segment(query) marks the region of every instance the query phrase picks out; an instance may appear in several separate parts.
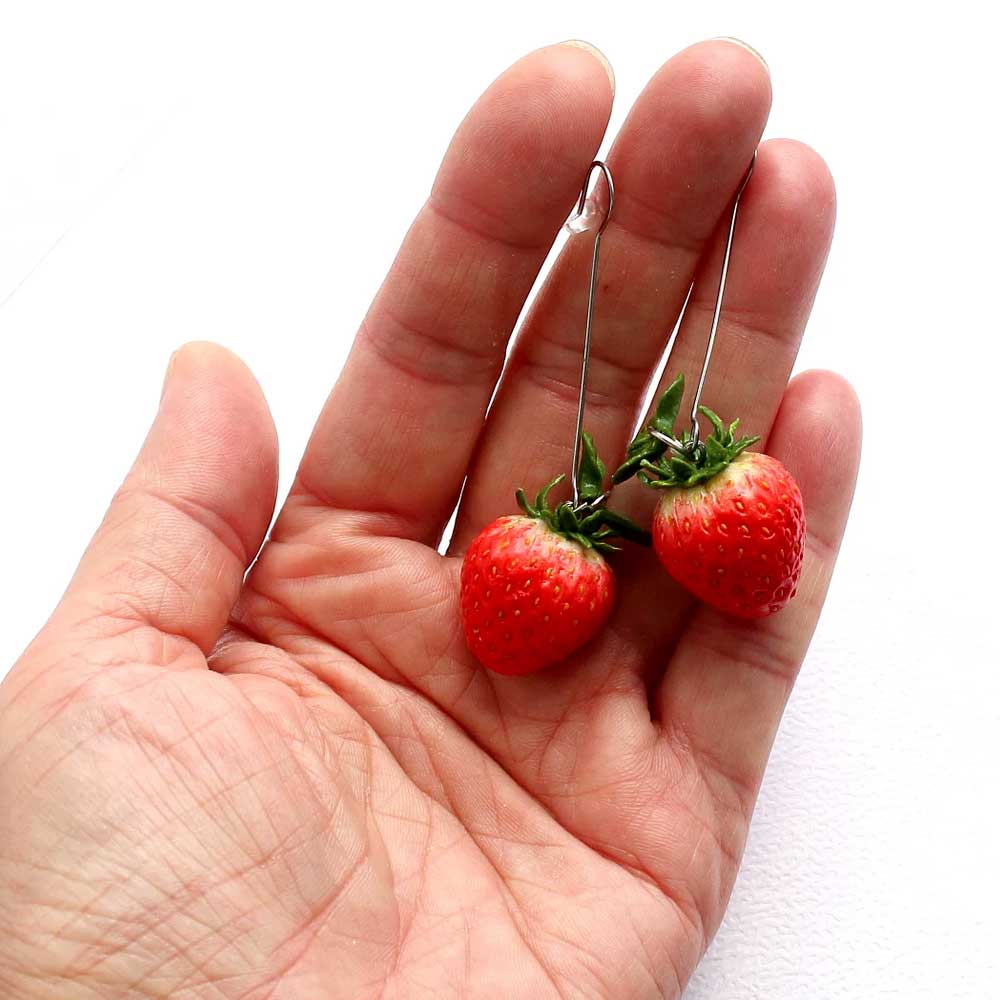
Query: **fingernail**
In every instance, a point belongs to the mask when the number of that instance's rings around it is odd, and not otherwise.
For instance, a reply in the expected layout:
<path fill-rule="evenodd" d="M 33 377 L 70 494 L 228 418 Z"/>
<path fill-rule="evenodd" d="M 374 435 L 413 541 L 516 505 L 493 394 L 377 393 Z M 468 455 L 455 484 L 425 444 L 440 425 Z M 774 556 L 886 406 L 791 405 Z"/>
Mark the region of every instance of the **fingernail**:
<path fill-rule="evenodd" d="M 577 39 L 572 39 L 561 42 L 560 44 L 580 49 L 587 52 L 600 62 L 607 75 L 613 92 L 615 89 L 615 77 L 613 69 L 607 57 L 595 46 L 583 40 Z"/>
<path fill-rule="evenodd" d="M 178 350 L 173 352 L 169 359 L 164 376 L 161 391 L 160 400 L 162 401 L 175 367 L 177 357 L 180 352 Z"/>
<path fill-rule="evenodd" d="M 718 36 L 710 40 L 727 42 L 738 46 L 749 52 L 757 58 L 769 73 L 769 67 L 766 61 L 759 51 L 746 42 L 733 36 Z"/>

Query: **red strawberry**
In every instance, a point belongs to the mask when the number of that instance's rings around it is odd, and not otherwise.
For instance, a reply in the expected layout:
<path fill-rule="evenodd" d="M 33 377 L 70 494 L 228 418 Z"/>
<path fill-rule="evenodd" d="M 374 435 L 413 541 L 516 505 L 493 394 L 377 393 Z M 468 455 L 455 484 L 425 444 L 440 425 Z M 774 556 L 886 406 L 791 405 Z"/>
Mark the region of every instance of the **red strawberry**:
<path fill-rule="evenodd" d="M 673 578 L 701 600 L 731 614 L 746 618 L 764 617 L 783 608 L 794 595 L 802 564 L 805 522 L 801 492 L 791 476 L 778 460 L 763 454 L 745 453 L 700 486 L 667 488 L 656 509 L 652 526 L 655 551 Z"/>
<path fill-rule="evenodd" d="M 548 484 L 530 504 L 521 489 L 516 494 L 524 515 L 504 516 L 490 524 L 474 539 L 464 557 L 461 575 L 461 609 L 463 628 L 468 648 L 485 667 L 502 674 L 527 674 L 566 658 L 596 635 L 610 617 L 615 591 L 614 575 L 601 553 L 614 550 L 608 539 L 619 536 L 649 545 L 649 535 L 604 505 L 603 481 L 606 473 L 589 436 L 584 434 L 579 476 L 579 502 L 575 505 L 567 500 L 550 510 L 547 495 L 563 476 Z"/>
<path fill-rule="evenodd" d="M 526 674 L 563 659 L 594 637 L 607 621 L 613 606 L 615 587 L 614 574 L 600 553 L 560 534 L 539 518 L 521 515 L 498 518 L 478 535 L 465 555 L 461 577 L 461 608 L 465 637 L 470 650 L 485 667 L 502 674 Z"/>
<path fill-rule="evenodd" d="M 801 569 L 805 534 L 805 518 L 801 493 L 791 474 L 772 456 L 745 452 L 759 438 L 735 438 L 738 420 L 726 427 L 715 413 L 703 406 L 698 409 L 713 425 L 713 434 L 696 445 L 686 432 L 679 440 L 674 437 L 674 427 L 683 391 L 683 376 L 678 376 L 660 401 L 651 426 L 632 441 L 625 461 L 612 478 L 617 483 L 637 473 L 648 486 L 666 491 L 653 516 L 654 549 L 672 577 L 701 600 L 725 612 L 743 618 L 761 618 L 779 611 L 794 597 Z"/>

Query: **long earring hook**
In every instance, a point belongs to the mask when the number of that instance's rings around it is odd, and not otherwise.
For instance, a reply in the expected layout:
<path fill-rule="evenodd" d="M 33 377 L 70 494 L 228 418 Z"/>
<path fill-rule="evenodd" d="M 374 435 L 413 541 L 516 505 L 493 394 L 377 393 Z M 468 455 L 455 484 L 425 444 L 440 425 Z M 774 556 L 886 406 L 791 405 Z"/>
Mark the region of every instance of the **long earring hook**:
<path fill-rule="evenodd" d="M 596 169 L 602 173 L 607 184 L 608 198 L 606 211 L 594 237 L 587 308 L 573 454 L 573 461 L 571 477 L 574 507 L 580 507 L 579 470 L 582 457 L 581 453 L 587 382 L 592 338 L 593 318 L 596 295 L 601 238 L 609 222 L 614 205 L 614 187 L 610 170 L 603 161 L 596 160 L 591 163 L 586 174 L 574 216 L 568 224 L 571 228 L 576 220 L 585 221 L 585 211 L 591 179 Z"/>
<path fill-rule="evenodd" d="M 690 417 L 691 421 L 691 448 L 697 447 L 699 440 L 698 408 L 705 383 L 720 320 L 737 218 L 741 197 L 755 168 L 757 156 L 756 150 L 735 196 L 728 232 L 713 316 L 704 360 L 699 380 L 693 399 Z"/>
<path fill-rule="evenodd" d="M 653 436 L 666 443 L 678 452 L 690 454 L 696 450 L 699 444 L 699 427 L 698 414 L 702 392 L 705 384 L 720 321 L 739 207 L 742 195 L 753 173 L 757 158 L 756 150 L 734 198 L 716 298 L 703 364 L 692 402 L 690 417 L 691 426 L 689 439 L 683 443 L 656 430 L 650 432 Z M 683 321 L 684 315 L 694 287 L 693 282 L 683 306 L 679 322 Z"/>

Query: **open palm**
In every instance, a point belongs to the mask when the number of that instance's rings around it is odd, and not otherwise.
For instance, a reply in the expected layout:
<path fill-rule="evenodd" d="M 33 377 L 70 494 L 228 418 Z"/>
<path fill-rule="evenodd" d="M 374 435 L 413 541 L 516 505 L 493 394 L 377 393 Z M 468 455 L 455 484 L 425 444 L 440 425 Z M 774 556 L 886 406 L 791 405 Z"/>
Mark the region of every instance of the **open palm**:
<path fill-rule="evenodd" d="M 853 393 L 838 377 L 814 372 L 786 385 L 831 236 L 835 199 L 826 167 L 801 144 L 766 142 L 744 199 L 718 346 L 704 401 L 759 435 L 802 484 L 810 528 L 801 592 L 784 612 L 758 623 L 732 621 L 690 601 L 644 550 L 612 557 L 621 593 L 608 629 L 572 660 L 532 677 L 496 677 L 479 668 L 464 648 L 458 621 L 458 554 L 483 524 L 510 509 L 515 485 L 534 489 L 568 466 L 591 238 L 572 238 L 523 325 L 487 420 L 485 416 L 522 305 L 604 133 L 614 90 L 599 59 L 581 46 L 560 45 L 529 54 L 495 82 L 464 121 L 320 418 L 290 495 L 247 578 L 275 505 L 276 445 L 267 406 L 247 369 L 222 348 L 193 344 L 175 355 L 152 432 L 55 614 L 0 689 L 0 991 L 11 997 L 331 998 L 402 997 L 677 997 L 725 911 L 772 737 L 822 604 L 851 498 L 860 424 Z M 610 155 L 619 197 L 604 243 L 587 424 L 609 461 L 621 455 L 693 274 L 705 267 L 666 373 L 698 371 L 721 249 L 718 225 L 760 139 L 770 98 L 767 70 L 746 48 L 716 41 L 692 47 L 664 65 L 636 103 Z M 615 493 L 615 506 L 646 518 L 651 501 L 632 485 Z M 464 483 L 450 554 L 436 550 Z"/>

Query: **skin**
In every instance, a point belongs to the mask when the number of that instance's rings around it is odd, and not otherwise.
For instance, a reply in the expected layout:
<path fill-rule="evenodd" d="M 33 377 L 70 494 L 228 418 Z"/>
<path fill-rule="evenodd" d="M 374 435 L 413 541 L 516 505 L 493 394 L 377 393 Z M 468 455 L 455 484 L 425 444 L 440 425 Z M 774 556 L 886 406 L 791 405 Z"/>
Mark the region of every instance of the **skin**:
<path fill-rule="evenodd" d="M 54 613 L 0 689 L 0 995 L 19 998 L 109 998 L 678 997 L 724 914 L 774 732 L 820 612 L 850 504 L 861 438 L 857 399 L 839 376 L 815 371 L 787 381 L 832 235 L 835 192 L 818 155 L 794 141 L 767 141 L 744 197 L 719 343 L 703 401 L 763 440 L 801 483 L 810 527 L 798 598 L 766 621 L 739 622 L 692 603 L 665 575 L 652 553 L 634 549 L 613 558 L 621 595 L 605 633 L 565 664 L 531 677 L 496 677 L 477 667 L 459 639 L 458 577 L 461 549 L 484 523 L 513 510 L 513 487 L 536 488 L 569 460 L 590 239 L 572 239 L 524 324 L 488 420 L 482 423 L 521 306 L 605 132 L 614 88 L 601 62 L 583 47 L 560 45 L 530 53 L 495 81 L 462 124 L 320 417 L 294 485 L 246 582 L 276 503 L 276 438 L 267 407 L 249 371 L 222 347 L 193 343 L 174 355 L 150 435 Z M 697 371 L 721 248 L 720 221 L 756 146 L 771 102 L 768 73 L 751 51 L 724 41 L 693 46 L 667 62 L 637 101 L 610 155 L 619 199 L 604 241 L 587 424 L 604 456 L 620 456 L 692 274 L 706 269 L 666 374 Z M 629 484 L 614 499 L 635 517 L 646 518 L 656 498 Z M 435 548 L 468 473 L 451 553 Z"/>

